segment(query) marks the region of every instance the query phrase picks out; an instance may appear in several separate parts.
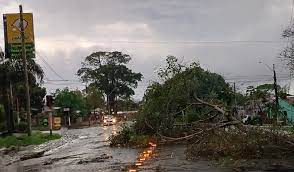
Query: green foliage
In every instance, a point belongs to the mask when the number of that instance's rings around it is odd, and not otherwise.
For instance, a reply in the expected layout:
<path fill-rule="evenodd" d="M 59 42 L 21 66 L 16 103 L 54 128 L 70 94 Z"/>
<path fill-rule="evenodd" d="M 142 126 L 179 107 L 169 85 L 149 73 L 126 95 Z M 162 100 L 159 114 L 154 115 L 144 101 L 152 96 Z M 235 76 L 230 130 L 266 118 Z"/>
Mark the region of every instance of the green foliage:
<path fill-rule="evenodd" d="M 110 145 L 113 146 L 128 146 L 143 147 L 147 146 L 150 140 L 150 136 L 139 134 L 141 133 L 136 133 L 131 127 L 123 126 L 122 130 L 116 135 L 113 135 L 110 139 Z"/>
<path fill-rule="evenodd" d="M 119 145 L 119 144 L 122 145 L 128 144 L 132 136 L 136 134 L 135 133 L 130 127 L 124 126 L 123 126 L 122 130 L 116 135 L 112 136 L 112 138 L 110 138 L 111 144 L 112 146 Z"/>
<path fill-rule="evenodd" d="M 178 59 L 174 56 L 167 56 L 166 59 L 166 66 L 164 68 L 160 68 L 158 72 L 158 75 L 161 79 L 166 80 L 171 78 L 178 73 L 180 73 L 184 67 L 184 65 L 180 65 L 182 64 L 178 63 Z"/>
<path fill-rule="evenodd" d="M 265 109 L 261 109 L 262 106 L 260 105 L 263 105 L 267 108 L 265 108 L 268 114 L 273 114 L 274 119 L 275 118 L 278 116 L 283 117 L 284 115 L 279 107 L 276 106 L 275 102 L 270 102 L 269 100 L 270 96 L 275 94 L 274 91 L 274 84 L 262 84 L 255 87 L 251 86 L 247 87 L 246 95 L 247 97 L 247 102 L 257 104 L 261 111 Z M 286 94 L 286 89 L 281 87 L 282 86 L 277 85 L 278 95 L 278 97 L 282 98 L 286 97 L 287 93 Z"/>
<path fill-rule="evenodd" d="M 209 102 L 220 104 L 226 106 L 231 104 L 233 95 L 230 87 L 220 75 L 203 70 L 196 62 L 191 65 L 181 69 L 181 71 L 177 70 L 173 70 L 168 67 L 167 73 L 172 73 L 172 77 L 166 80 L 162 83 L 157 83 L 155 82 L 148 87 L 143 98 L 143 105 L 140 112 L 141 114 L 137 121 L 135 128 L 144 132 L 148 133 L 152 132 L 152 129 L 148 129 L 146 122 L 154 128 L 153 132 L 157 131 L 164 132 L 171 129 L 177 117 L 182 115 L 183 112 L 189 114 L 191 121 L 204 117 L 202 115 L 209 110 L 201 107 L 190 106 L 188 105 L 195 102 L 195 96 Z M 168 66 L 182 66 L 180 65 L 172 65 L 168 64 Z M 192 118 L 193 113 L 196 117 Z"/>
<path fill-rule="evenodd" d="M 11 59 L 4 63 L 0 64 L 0 103 L 7 107 L 8 103 L 7 98 L 5 97 L 7 89 L 11 86 L 14 99 L 18 98 L 19 108 L 24 110 L 26 106 L 26 99 L 24 77 L 24 71 L 23 62 L 21 58 L 19 59 Z M 44 73 L 40 65 L 37 64 L 34 59 L 29 58 L 27 59 L 28 69 L 28 78 L 31 96 L 31 107 L 40 111 L 41 111 L 42 101 L 41 101 L 44 96 L 46 92 L 45 88 L 41 88 L 39 84 L 43 81 Z M 8 129 L 12 129 L 12 124 L 9 123 Z M 3 113 L 0 113 L 0 117 L 1 115 Z M 1 118 L 0 121 L 1 124 Z"/>
<path fill-rule="evenodd" d="M 254 101 L 259 100 L 263 102 L 267 102 L 267 100 L 270 96 L 274 94 L 274 84 L 262 84 L 255 87 L 253 86 L 248 86 L 246 92 L 247 99 L 250 101 Z M 278 92 L 278 96 L 281 97 L 285 97 L 286 93 L 286 90 L 278 85 L 277 88 Z"/>
<path fill-rule="evenodd" d="M 262 84 L 255 87 L 251 86 L 249 86 L 247 87 L 247 91 L 246 92 L 250 99 L 257 100 L 264 100 L 270 96 L 270 94 L 274 92 L 274 84 Z M 277 86 L 277 87 L 279 91 L 283 91 L 280 86 Z"/>
<path fill-rule="evenodd" d="M 24 95 L 25 92 L 23 91 L 24 87 L 24 75 L 23 77 L 24 70 L 22 62 L 22 59 L 12 59 L 0 65 L 0 95 L 4 95 L 5 88 L 9 85 L 7 76 L 8 77 L 9 77 L 13 87 L 13 92 L 17 95 Z M 43 77 L 44 77 L 44 73 L 40 65 L 39 65 L 32 59 L 28 59 L 28 67 L 29 83 L 31 88 L 35 85 L 36 85 L 37 81 L 42 81 Z"/>
<path fill-rule="evenodd" d="M 95 52 L 85 58 L 85 60 L 82 64 L 82 68 L 78 70 L 77 74 L 81 77 L 82 81 L 88 83 L 102 91 L 106 96 L 109 103 L 112 109 L 114 109 L 115 99 L 117 97 L 129 97 L 135 93 L 133 89 L 137 87 L 137 83 L 141 80 L 143 74 L 134 72 L 125 65 L 131 60 L 130 56 L 121 52 L 113 51 L 115 52 L 106 52 L 98 51 L 100 52 Z"/>
<path fill-rule="evenodd" d="M 51 137 L 50 134 L 44 134 L 40 132 L 35 132 L 34 134 L 33 132 L 31 136 L 23 135 L 18 137 L 14 136 L 9 136 L 1 138 L 0 139 L 0 147 L 6 147 L 17 146 L 21 146 L 36 145 L 41 144 L 48 141 L 61 138 L 62 137 L 58 134 L 53 134 Z"/>
<path fill-rule="evenodd" d="M 87 86 L 86 93 L 86 104 L 88 109 L 91 110 L 98 108 L 103 108 L 105 104 L 104 97 L 102 91 L 101 91 L 95 87 L 91 85 L 88 88 Z"/>
<path fill-rule="evenodd" d="M 81 91 L 77 90 L 70 90 L 67 88 L 66 88 L 62 90 L 56 90 L 55 95 L 55 106 L 58 106 L 64 108 L 70 108 L 72 113 L 78 110 L 81 111 L 81 114 L 85 114 L 86 112 L 86 102 Z"/>
<path fill-rule="evenodd" d="M 133 99 L 129 98 L 124 98 L 126 99 L 121 99 L 117 100 L 117 109 L 120 111 L 127 111 L 138 110 L 139 108 L 139 104 L 134 101 Z"/>
<path fill-rule="evenodd" d="M 43 107 L 42 101 L 44 97 L 46 94 L 46 88 L 42 87 L 41 86 L 40 84 L 36 83 L 32 83 L 30 88 L 31 100 L 31 107 L 35 109 L 37 109 L 37 111 L 32 111 L 33 114 L 40 113 L 42 110 L 42 105 Z M 18 103 L 19 101 L 20 106 L 24 108 L 26 105 L 26 101 L 25 88 L 24 84 L 19 84 L 21 85 L 17 85 L 15 96 L 18 98 Z"/>

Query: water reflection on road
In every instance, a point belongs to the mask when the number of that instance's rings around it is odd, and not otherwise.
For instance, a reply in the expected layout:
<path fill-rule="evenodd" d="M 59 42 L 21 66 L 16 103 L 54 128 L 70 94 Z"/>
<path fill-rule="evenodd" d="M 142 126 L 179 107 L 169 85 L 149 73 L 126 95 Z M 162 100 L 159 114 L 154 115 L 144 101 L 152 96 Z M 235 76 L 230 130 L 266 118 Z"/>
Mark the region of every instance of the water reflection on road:
<path fill-rule="evenodd" d="M 137 157 L 137 159 L 135 163 L 135 164 L 132 165 L 128 167 L 127 168 L 126 170 L 130 172 L 135 172 L 139 171 L 140 167 L 144 165 L 144 163 L 150 159 L 155 154 L 155 150 L 157 146 L 155 143 L 151 142 L 149 142 L 149 147 L 146 148 L 141 151 L 140 152 Z"/>

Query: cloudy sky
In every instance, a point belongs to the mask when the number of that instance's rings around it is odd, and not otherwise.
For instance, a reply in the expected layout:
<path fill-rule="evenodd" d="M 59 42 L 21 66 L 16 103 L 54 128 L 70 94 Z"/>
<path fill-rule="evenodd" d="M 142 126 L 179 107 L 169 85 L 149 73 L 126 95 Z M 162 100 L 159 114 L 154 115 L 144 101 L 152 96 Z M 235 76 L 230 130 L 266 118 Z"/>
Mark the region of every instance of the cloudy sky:
<path fill-rule="evenodd" d="M 84 87 L 81 83 L 77 82 L 78 78 L 75 74 L 84 58 L 92 52 L 104 50 L 111 51 L 117 50 L 131 55 L 133 59 L 129 66 L 136 72 L 142 72 L 144 79 L 137 88 L 135 98 L 141 98 L 149 81 L 156 79 L 155 70 L 162 65 L 167 55 L 174 55 L 178 57 L 185 63 L 198 60 L 204 68 L 221 74 L 231 82 L 237 82 L 238 89 L 257 80 L 271 82 L 271 72 L 264 64 L 276 64 L 280 83 L 286 84 L 288 76 L 286 68 L 277 58 L 279 53 L 287 43 L 281 36 L 282 31 L 290 25 L 292 6 L 292 0 L 184 0 L 60 0 L 0 0 L 0 13 L 7 13 L 18 12 L 18 5 L 22 3 L 24 12 L 32 12 L 34 16 L 35 37 L 37 56 L 36 60 L 44 69 L 47 80 L 56 80 L 63 78 L 72 81 L 68 82 L 45 81 L 45 87 L 50 91 L 67 86 L 74 89 Z M 0 33 L 0 47 L 4 47 L 3 34 Z M 1 21 L 0 30 L 3 33 L 3 26 Z M 260 65 L 259 61 L 265 63 Z"/>

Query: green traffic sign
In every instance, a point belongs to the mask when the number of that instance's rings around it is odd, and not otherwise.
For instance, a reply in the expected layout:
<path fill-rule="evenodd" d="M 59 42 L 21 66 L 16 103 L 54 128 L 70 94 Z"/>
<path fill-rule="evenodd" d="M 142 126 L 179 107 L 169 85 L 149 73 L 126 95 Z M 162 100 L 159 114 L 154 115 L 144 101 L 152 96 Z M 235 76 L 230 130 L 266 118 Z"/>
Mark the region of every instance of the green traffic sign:
<path fill-rule="evenodd" d="M 21 58 L 22 53 L 22 49 L 21 44 L 17 43 L 12 43 L 14 44 L 8 44 L 7 52 L 7 56 L 10 58 Z M 35 58 L 35 48 L 33 43 L 27 43 L 25 44 L 26 56 L 28 58 Z"/>

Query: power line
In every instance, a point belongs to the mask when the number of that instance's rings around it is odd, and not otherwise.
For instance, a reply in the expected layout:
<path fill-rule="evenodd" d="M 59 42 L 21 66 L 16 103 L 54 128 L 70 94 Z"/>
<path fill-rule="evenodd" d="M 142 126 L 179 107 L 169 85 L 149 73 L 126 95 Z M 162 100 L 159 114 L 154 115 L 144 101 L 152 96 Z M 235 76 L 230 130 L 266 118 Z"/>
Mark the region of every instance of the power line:
<path fill-rule="evenodd" d="M 293 12 L 294 4 L 294 0 L 292 0 L 291 6 L 291 10 L 290 23 L 290 27 L 291 27 L 293 20 Z"/>
<path fill-rule="evenodd" d="M 96 43 L 116 43 L 135 44 L 244 44 L 248 43 L 267 44 L 286 43 L 286 41 L 280 40 L 232 40 L 208 41 L 166 41 L 129 41 L 111 40 L 92 41 L 90 40 L 80 40 L 77 42 Z M 50 39 L 50 41 L 61 42 L 71 42 L 74 40 L 68 40 L 54 39 Z"/>
<path fill-rule="evenodd" d="M 66 85 L 64 86 L 71 85 L 82 85 L 82 83 L 54 83 L 48 82 L 44 82 L 44 84 L 51 85 Z"/>
<path fill-rule="evenodd" d="M 45 59 L 45 58 L 42 57 L 39 52 L 37 52 L 35 53 L 39 55 L 38 56 L 45 64 L 46 65 L 47 65 L 52 72 L 58 77 L 63 80 L 65 80 L 62 76 L 57 73 L 53 68 Z"/>
<path fill-rule="evenodd" d="M 47 79 L 47 81 L 54 82 L 82 82 L 79 80 L 65 79 L 63 80 L 55 80 Z"/>

